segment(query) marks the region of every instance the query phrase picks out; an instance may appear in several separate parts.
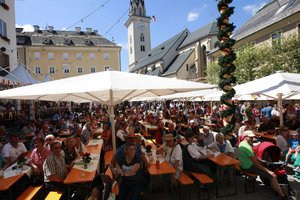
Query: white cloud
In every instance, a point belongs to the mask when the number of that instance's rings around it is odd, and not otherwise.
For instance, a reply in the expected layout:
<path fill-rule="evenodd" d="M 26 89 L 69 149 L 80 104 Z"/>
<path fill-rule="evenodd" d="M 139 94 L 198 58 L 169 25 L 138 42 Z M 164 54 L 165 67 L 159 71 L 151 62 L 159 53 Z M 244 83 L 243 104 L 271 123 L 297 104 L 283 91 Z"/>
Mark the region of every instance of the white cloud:
<path fill-rule="evenodd" d="M 263 2 L 259 4 L 253 4 L 244 6 L 243 9 L 245 11 L 251 14 L 251 15 L 255 15 L 256 12 L 265 5 L 266 5 L 266 2 Z"/>
<path fill-rule="evenodd" d="M 24 24 L 26 25 L 21 26 L 17 24 L 16 23 L 16 27 L 19 28 L 23 28 L 23 31 L 26 32 L 33 32 L 34 30 L 34 29 L 33 25 L 29 24 Z"/>
<path fill-rule="evenodd" d="M 190 21 L 194 21 L 198 19 L 200 14 L 198 14 L 202 12 L 201 11 L 205 10 L 208 6 L 207 4 L 203 4 L 200 8 L 196 8 L 192 10 L 192 11 L 188 13 L 187 20 L 187 21 L 192 22 Z"/>
<path fill-rule="evenodd" d="M 187 21 L 194 21 L 198 19 L 199 15 L 199 13 L 194 12 L 190 12 L 187 17 Z"/>

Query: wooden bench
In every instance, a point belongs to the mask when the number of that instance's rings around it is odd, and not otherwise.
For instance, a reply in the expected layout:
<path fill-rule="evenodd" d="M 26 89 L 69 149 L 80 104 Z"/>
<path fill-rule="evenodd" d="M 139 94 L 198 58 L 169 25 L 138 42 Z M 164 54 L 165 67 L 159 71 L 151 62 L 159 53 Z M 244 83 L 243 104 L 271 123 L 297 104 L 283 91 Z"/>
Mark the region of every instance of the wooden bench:
<path fill-rule="evenodd" d="M 61 197 L 63 193 L 58 191 L 50 191 L 45 199 L 46 200 L 59 200 Z"/>
<path fill-rule="evenodd" d="M 205 186 L 206 185 L 214 183 L 214 180 L 210 178 L 210 177 L 205 174 L 194 172 L 190 172 L 191 176 L 195 179 L 197 180 L 199 190 L 198 188 L 198 199 L 201 199 L 201 187 L 200 189 L 201 184 Z M 208 190 L 208 199 L 210 199 L 210 190 Z"/>
<path fill-rule="evenodd" d="M 179 199 L 183 199 L 181 197 L 182 192 L 181 191 L 181 186 L 189 186 L 193 184 L 195 182 L 184 172 L 182 172 L 178 180 L 179 184 L 179 191 L 178 189 L 179 194 L 177 195 L 179 195 Z M 191 192 L 189 190 L 188 193 L 189 198 L 190 200 L 190 196 Z M 190 189 L 190 187 L 187 188 Z"/>
<path fill-rule="evenodd" d="M 43 185 L 39 186 L 30 186 L 16 199 L 19 200 L 29 200 L 33 199 L 33 198 L 39 191 L 43 186 Z"/>
<path fill-rule="evenodd" d="M 235 169 L 240 172 L 240 173 L 244 178 L 244 183 L 245 193 L 250 193 L 255 191 L 255 184 L 257 176 L 257 174 L 247 172 L 241 169 L 239 164 L 237 164 L 236 166 L 235 164 Z"/>

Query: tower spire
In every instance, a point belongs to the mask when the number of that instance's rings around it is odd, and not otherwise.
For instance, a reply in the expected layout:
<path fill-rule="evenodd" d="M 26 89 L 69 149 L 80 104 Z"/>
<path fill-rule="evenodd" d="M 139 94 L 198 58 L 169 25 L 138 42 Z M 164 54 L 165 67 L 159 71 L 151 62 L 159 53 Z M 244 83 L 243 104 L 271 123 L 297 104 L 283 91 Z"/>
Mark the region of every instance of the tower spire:
<path fill-rule="evenodd" d="M 144 0 L 130 0 L 130 7 L 129 16 L 135 16 L 146 17 L 146 11 L 145 7 Z"/>

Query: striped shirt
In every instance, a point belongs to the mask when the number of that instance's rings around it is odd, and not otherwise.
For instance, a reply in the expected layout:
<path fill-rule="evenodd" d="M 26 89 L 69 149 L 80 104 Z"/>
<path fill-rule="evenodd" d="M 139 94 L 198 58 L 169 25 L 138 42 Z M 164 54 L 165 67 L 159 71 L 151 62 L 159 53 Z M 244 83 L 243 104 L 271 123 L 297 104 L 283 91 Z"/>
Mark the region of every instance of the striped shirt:
<path fill-rule="evenodd" d="M 47 157 L 43 165 L 44 175 L 44 181 L 46 182 L 50 182 L 49 178 L 51 175 L 55 175 L 61 178 L 65 178 L 67 174 L 67 171 L 64 159 L 62 156 L 56 156 L 52 153 L 49 157 Z"/>

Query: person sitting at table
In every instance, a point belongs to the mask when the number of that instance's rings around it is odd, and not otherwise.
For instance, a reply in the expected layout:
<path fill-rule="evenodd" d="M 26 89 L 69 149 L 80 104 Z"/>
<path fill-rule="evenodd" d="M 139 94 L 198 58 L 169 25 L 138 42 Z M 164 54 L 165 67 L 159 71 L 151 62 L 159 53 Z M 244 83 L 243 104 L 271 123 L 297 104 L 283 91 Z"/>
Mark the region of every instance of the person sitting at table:
<path fill-rule="evenodd" d="M 103 132 L 101 133 L 101 137 L 103 140 L 103 149 L 104 151 L 108 151 L 112 150 L 112 134 L 111 129 L 107 123 L 103 123 L 103 127 L 102 125 Z"/>
<path fill-rule="evenodd" d="M 31 154 L 30 163 L 30 165 L 33 170 L 33 174 L 34 180 L 33 180 L 35 184 L 39 184 L 44 182 L 43 177 L 44 176 L 43 169 L 43 164 L 45 160 L 51 153 L 51 151 L 44 146 L 44 139 L 39 137 L 35 138 L 35 150 L 34 148 Z"/>
<path fill-rule="evenodd" d="M 256 135 L 251 131 L 245 131 L 244 134 L 245 139 L 239 144 L 237 157 L 240 161 L 240 168 L 244 171 L 249 173 L 253 173 L 258 175 L 262 178 L 270 183 L 270 185 L 275 192 L 279 195 L 280 199 L 284 200 L 287 199 L 280 187 L 277 180 L 276 174 L 272 171 L 264 167 L 260 162 L 255 155 L 252 147 L 253 145 L 253 139 Z"/>
<path fill-rule="evenodd" d="M 288 139 L 288 152 L 285 158 L 285 164 L 287 164 L 290 160 L 290 158 L 295 152 L 296 147 L 300 145 L 300 141 L 299 136 L 300 128 L 298 129 L 296 130 L 298 131 L 292 131 L 291 134 L 291 138 Z"/>
<path fill-rule="evenodd" d="M 5 144 L 2 150 L 2 154 L 3 156 L 7 161 L 9 165 L 13 164 L 14 162 L 27 156 L 28 153 L 26 148 L 24 144 L 21 142 L 19 142 L 19 136 L 16 134 L 11 134 L 9 137 L 9 143 Z"/>
<path fill-rule="evenodd" d="M 216 141 L 207 146 L 214 151 L 215 150 L 228 155 L 229 156 L 233 157 L 234 153 L 234 149 L 228 139 L 227 141 L 222 133 L 218 133 L 216 136 Z M 233 170 L 232 166 L 229 166 L 225 168 L 221 168 L 219 176 L 220 177 L 219 180 L 221 181 L 223 177 L 225 170 L 228 172 L 229 177 L 227 185 L 230 187 L 234 186 L 233 185 Z"/>
<path fill-rule="evenodd" d="M 93 135 L 92 126 L 90 122 L 87 122 L 82 130 L 81 137 L 83 144 L 85 144 L 86 145 L 90 139 L 91 139 Z"/>
<path fill-rule="evenodd" d="M 84 144 L 83 144 L 81 140 L 81 136 L 79 135 L 75 135 L 76 144 L 75 145 L 76 151 L 80 154 L 78 155 L 82 155 L 86 153 L 86 148 Z"/>
<path fill-rule="evenodd" d="M 120 127 L 116 134 L 116 146 L 117 148 L 126 143 L 125 138 L 126 134 L 127 136 L 127 130 L 126 132 L 127 127 L 127 123 L 125 122 L 120 122 Z"/>
<path fill-rule="evenodd" d="M 253 125 L 253 121 L 249 120 L 245 120 L 244 123 L 245 124 L 241 126 L 238 131 L 238 143 L 242 142 L 241 141 L 241 137 L 242 138 L 244 132 L 248 130 L 252 130 L 254 129 Z"/>
<path fill-rule="evenodd" d="M 63 151 L 61 152 L 64 159 L 66 165 L 69 170 L 71 169 L 74 163 L 75 159 L 79 157 L 79 154 L 75 146 L 76 144 L 76 140 L 74 136 L 69 136 L 65 141 L 65 145 L 63 145 L 62 149 Z"/>
<path fill-rule="evenodd" d="M 279 128 L 279 132 L 277 136 L 276 134 L 276 144 L 280 149 L 282 153 L 282 155 L 285 161 L 285 159 L 286 155 L 288 151 L 288 143 L 287 143 L 289 136 L 289 131 L 287 127 L 286 126 L 282 126 Z"/>
<path fill-rule="evenodd" d="M 127 143 L 125 147 L 125 153 L 122 157 L 121 161 L 116 163 L 116 167 L 115 171 L 121 176 L 121 182 L 119 186 L 119 195 L 118 199 L 121 200 L 137 200 L 141 199 L 140 193 L 141 194 L 144 190 L 146 185 L 146 181 L 144 177 L 143 173 L 141 169 L 141 157 L 137 156 L 136 153 L 136 147 L 135 145 L 131 143 Z"/>
<path fill-rule="evenodd" d="M 162 120 L 159 120 L 158 123 L 157 128 L 158 128 L 155 132 L 155 143 L 159 145 L 161 145 L 163 142 L 162 137 L 163 139 L 163 137 L 166 133 L 167 132 L 165 128 L 164 124 Z"/>
<path fill-rule="evenodd" d="M 194 119 L 192 119 L 191 121 L 190 119 L 188 130 L 187 131 L 194 134 L 195 135 L 199 135 L 200 133 L 199 128 L 197 127 Z"/>
<path fill-rule="evenodd" d="M 211 167 L 211 163 L 206 159 L 213 156 L 213 154 L 211 153 L 207 153 L 205 149 L 204 148 L 199 146 L 195 135 L 191 133 L 190 133 L 186 135 L 186 137 L 188 144 L 183 151 L 183 166 L 185 170 L 190 171 L 196 172 L 203 173 L 209 176 L 210 178 L 215 179 L 215 177 L 210 167 Z"/>
<path fill-rule="evenodd" d="M 55 138 L 54 135 L 50 134 L 48 134 L 47 136 L 46 134 L 44 146 L 49 150 L 50 150 L 50 147 L 53 142 Z"/>
<path fill-rule="evenodd" d="M 46 189 L 56 191 L 56 190 L 60 191 L 64 191 L 65 187 L 64 183 L 63 182 L 68 172 L 67 167 L 66 169 L 65 161 L 62 155 L 61 154 L 62 146 L 60 141 L 55 140 L 51 145 L 51 152 L 50 156 L 48 156 L 43 164 L 44 180 Z"/>
<path fill-rule="evenodd" d="M 262 123 L 260 125 L 258 129 L 259 132 L 270 131 L 274 131 L 275 129 L 274 125 L 273 124 L 269 118 L 267 117 L 263 117 L 262 119 Z"/>
<path fill-rule="evenodd" d="M 157 149 L 156 153 L 157 155 L 162 154 L 166 161 L 170 163 L 175 169 L 176 171 L 174 175 L 172 175 L 171 180 L 172 184 L 177 185 L 177 181 L 176 180 L 180 177 L 181 173 L 183 170 L 183 166 L 182 149 L 179 143 L 177 143 L 177 141 L 176 136 L 175 136 L 172 134 L 165 134 L 164 139 L 165 142 Z"/>
<path fill-rule="evenodd" d="M 203 132 L 199 134 L 199 135 L 198 139 L 200 144 L 203 143 L 204 146 L 207 146 L 215 141 L 215 138 L 213 133 L 211 132 L 209 127 L 207 126 L 203 126 Z"/>
<path fill-rule="evenodd" d="M 297 130 L 295 129 L 300 128 L 300 123 L 298 119 L 297 120 L 297 115 L 293 113 L 293 114 L 288 115 L 288 118 L 286 122 L 286 127 L 287 125 L 288 129 L 293 130 Z"/>

